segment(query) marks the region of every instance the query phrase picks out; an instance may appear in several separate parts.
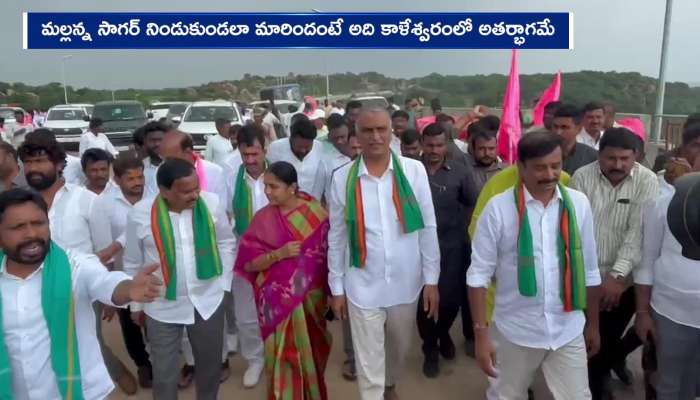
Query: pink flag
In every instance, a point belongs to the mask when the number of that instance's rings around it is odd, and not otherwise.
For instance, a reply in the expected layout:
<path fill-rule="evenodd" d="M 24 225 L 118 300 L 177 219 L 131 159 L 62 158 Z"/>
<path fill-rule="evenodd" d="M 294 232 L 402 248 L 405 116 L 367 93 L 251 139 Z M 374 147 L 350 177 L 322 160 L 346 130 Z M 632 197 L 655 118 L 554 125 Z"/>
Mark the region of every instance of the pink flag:
<path fill-rule="evenodd" d="M 533 111 L 533 121 L 534 125 L 543 125 L 543 121 L 544 113 L 545 106 L 551 102 L 558 101 L 560 96 L 561 82 L 561 73 L 557 72 L 554 79 L 550 85 L 543 93 L 535 107 Z"/>
<path fill-rule="evenodd" d="M 428 125 L 436 122 L 436 116 L 426 116 L 428 117 L 423 117 L 418 119 L 415 121 L 416 125 L 416 129 L 420 135 L 421 134 L 422 134 L 423 129 Z"/>
<path fill-rule="evenodd" d="M 503 108 L 498 136 L 498 146 L 499 154 L 503 161 L 509 163 L 513 163 L 517 158 L 517 145 L 521 135 L 520 106 L 520 90 L 517 59 L 517 52 L 514 48 L 512 51 L 512 58 L 510 72 L 503 102 Z"/>

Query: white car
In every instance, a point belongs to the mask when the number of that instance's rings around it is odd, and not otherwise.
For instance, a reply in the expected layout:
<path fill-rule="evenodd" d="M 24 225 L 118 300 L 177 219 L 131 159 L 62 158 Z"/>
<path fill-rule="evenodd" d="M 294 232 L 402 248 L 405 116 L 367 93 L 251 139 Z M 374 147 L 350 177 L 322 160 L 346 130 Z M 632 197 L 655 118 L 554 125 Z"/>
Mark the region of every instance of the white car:
<path fill-rule="evenodd" d="M 94 104 L 80 103 L 76 103 L 74 104 L 68 104 L 63 106 L 66 107 L 71 107 L 84 108 L 88 116 L 92 116 L 94 108 Z"/>
<path fill-rule="evenodd" d="M 364 108 L 380 108 L 387 109 L 390 105 L 386 98 L 382 96 L 363 96 L 361 97 L 354 97 L 348 100 L 352 100 L 361 102 Z"/>
<path fill-rule="evenodd" d="M 167 118 L 171 106 L 176 105 L 182 104 L 186 105 L 190 103 L 184 102 L 155 102 L 152 103 L 149 111 L 153 114 L 152 121 L 158 121 L 162 118 Z"/>
<path fill-rule="evenodd" d="M 218 134 L 215 124 L 215 120 L 219 118 L 223 118 L 228 120 L 232 123 L 242 123 L 242 119 L 237 106 L 234 102 L 222 100 L 216 100 L 214 101 L 205 101 L 195 102 L 190 105 L 184 113 L 181 120 L 178 117 L 172 119 L 174 123 L 179 123 L 178 130 L 187 133 L 192 137 L 194 144 L 196 150 L 203 150 L 206 146 L 206 142 L 209 136 Z"/>
<path fill-rule="evenodd" d="M 77 151 L 79 145 L 81 134 L 87 129 L 89 124 L 84 118 L 91 116 L 90 115 L 85 105 L 59 105 L 51 108 L 48 112 L 43 127 L 52 130 L 58 142 L 62 143 L 67 151 Z"/>

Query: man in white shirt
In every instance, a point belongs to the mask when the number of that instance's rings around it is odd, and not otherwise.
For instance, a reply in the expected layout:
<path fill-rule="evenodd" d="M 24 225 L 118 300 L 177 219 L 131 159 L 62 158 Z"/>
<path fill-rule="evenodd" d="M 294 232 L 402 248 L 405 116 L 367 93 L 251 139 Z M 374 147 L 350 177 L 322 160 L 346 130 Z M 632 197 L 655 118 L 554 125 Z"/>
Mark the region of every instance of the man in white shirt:
<path fill-rule="evenodd" d="M 95 251 L 89 221 L 89 216 L 96 195 L 83 187 L 67 183 L 59 175 L 65 164 L 66 155 L 62 147 L 56 140 L 52 132 L 46 129 L 38 129 L 28 134 L 18 152 L 23 163 L 25 175 L 28 185 L 39 193 L 49 206 L 48 215 L 53 240 L 62 248 L 92 255 Z M 136 392 L 136 380 L 126 367 L 103 342 L 101 329 L 97 329 L 98 338 L 103 356 L 112 379 L 129 395 Z M 100 305 L 96 302 L 94 311 L 99 317 L 102 313 Z M 95 322 L 101 323 L 98 317 Z"/>
<path fill-rule="evenodd" d="M 351 130 L 345 117 L 339 114 L 331 114 L 327 120 L 329 131 L 325 153 L 319 173 L 318 179 L 322 179 L 325 175 L 326 182 L 324 190 L 324 197 L 326 202 L 328 202 L 332 185 L 332 177 L 336 171 L 356 158 L 360 153 L 353 150 L 352 143 L 357 142 L 357 138 L 353 129 Z M 349 319 L 343 319 L 343 347 L 346 357 L 342 369 L 342 375 L 347 380 L 356 380 L 356 366 Z"/>
<path fill-rule="evenodd" d="M 677 155 L 685 158 L 673 158 L 666 163 L 667 169 L 674 169 L 678 172 L 668 170 L 666 176 L 669 180 L 664 188 L 660 188 L 658 196 L 647 204 L 643 213 L 643 236 L 641 265 L 634 272 L 636 300 L 636 312 L 635 325 L 638 335 L 643 341 L 655 343 L 658 364 L 655 388 L 658 399 L 694 399 L 699 381 L 698 373 L 700 348 L 700 316 L 697 310 L 700 303 L 700 262 L 683 256 L 681 245 L 671 232 L 667 218 L 669 205 L 676 191 L 673 182 L 682 175 L 691 171 L 690 165 L 697 165 L 700 148 L 700 124 L 685 127 L 683 134 L 683 144 L 677 150 Z M 688 168 L 677 169 L 672 165 L 682 161 Z"/>
<path fill-rule="evenodd" d="M 583 109 L 583 128 L 577 137 L 577 141 L 587 145 L 597 150 L 599 149 L 599 143 L 604 133 L 605 115 L 604 105 L 596 102 L 592 102 L 585 105 Z"/>
<path fill-rule="evenodd" d="M 599 349 L 598 310 L 600 275 L 598 269 L 591 208 L 585 195 L 557 184 L 562 167 L 561 139 L 551 132 L 536 132 L 523 136 L 518 145 L 518 169 L 521 180 L 519 184 L 492 198 L 487 204 L 479 219 L 472 245 L 472 258 L 467 277 L 476 344 L 476 358 L 482 371 L 492 378 L 498 378 L 492 388 L 498 399 L 524 399 L 537 371 L 541 367 L 554 399 L 590 399 L 591 395 L 588 385 L 587 354 L 594 355 Z M 494 278 L 497 282 L 493 326 L 489 327 L 486 321 L 486 291 Z"/>
<path fill-rule="evenodd" d="M 195 152 L 191 136 L 176 130 L 170 130 L 164 135 L 159 147 L 161 155 L 164 160 L 175 159 L 180 159 L 191 163 L 194 167 L 198 177 L 199 185 L 201 190 L 216 195 L 223 205 L 227 198 L 226 185 L 224 178 L 224 171 L 220 166 L 202 158 Z M 182 371 L 182 378 L 179 385 L 184 388 L 190 385 L 193 378 L 194 364 L 194 359 L 191 346 L 187 335 L 183 340 L 183 351 L 186 363 Z M 227 341 L 222 352 L 222 383 L 230 376 L 228 357 Z M 226 315 L 232 314 L 230 301 L 225 301 Z M 225 317 L 227 325 L 230 318 Z M 231 290 L 229 285 L 227 292 Z M 225 296 L 230 297 L 230 293 Z"/>
<path fill-rule="evenodd" d="M 234 226 L 234 231 L 238 237 L 242 236 L 250 223 L 253 215 L 259 210 L 268 205 L 269 201 L 265 194 L 264 175 L 267 165 L 265 158 L 265 133 L 258 125 L 250 124 L 241 128 L 238 135 L 239 150 L 244 162 L 231 171 L 226 180 L 228 187 L 227 205 L 229 214 L 233 216 Z M 247 388 L 251 388 L 257 385 L 264 367 L 263 343 L 258 323 L 257 310 L 252 285 L 245 279 L 235 274 L 233 278 L 233 286 L 232 291 L 234 302 L 235 321 L 241 353 L 248 362 L 248 367 L 243 377 L 243 385 Z M 242 200 L 250 199 L 250 203 Z"/>
<path fill-rule="evenodd" d="M 321 140 L 327 137 L 328 133 L 328 129 L 325 123 L 325 113 L 323 109 L 317 108 L 310 116 L 309 118 L 317 129 L 317 139 Z"/>
<path fill-rule="evenodd" d="M 437 236 L 435 215 L 426 170 L 420 162 L 391 154 L 389 147 L 392 135 L 390 117 L 385 109 L 362 110 L 358 117 L 355 130 L 363 149 L 363 155 L 354 162 L 343 167 L 334 174 L 329 201 L 330 218 L 329 247 L 329 285 L 333 296 L 332 307 L 335 315 L 340 318 L 350 318 L 357 367 L 361 400 L 399 399 L 395 388 L 408 351 L 411 347 L 416 318 L 418 298 L 422 288 L 425 306 L 430 318 L 437 318 L 438 300 L 437 284 L 440 272 L 440 257 Z M 347 187 L 352 185 L 355 189 L 348 192 Z"/>
<path fill-rule="evenodd" d="M 638 137 L 627 128 L 609 128 L 601 140 L 598 161 L 579 168 L 572 177 L 569 186 L 582 192 L 589 198 L 593 213 L 597 243 L 598 264 L 603 281 L 601 289 L 600 329 L 601 347 L 599 354 L 589 360 L 589 383 L 594 400 L 605 399 L 611 390 L 610 384 L 611 370 L 626 384 L 631 384 L 631 375 L 625 367 L 625 358 L 642 343 L 633 332 L 622 337 L 634 314 L 635 309 L 634 290 L 631 286 L 632 271 L 640 264 L 642 249 L 642 207 L 651 199 L 658 195 L 658 180 L 655 174 L 635 161 L 640 147 Z"/>
<path fill-rule="evenodd" d="M 115 306 L 122 306 L 132 301 L 149 302 L 158 294 L 160 281 L 150 275 L 157 265 L 148 266 L 132 280 L 122 272 L 108 272 L 95 256 L 63 249 L 52 241 L 46 203 L 39 194 L 23 189 L 13 189 L 0 194 L 0 240 L 3 254 L 0 264 L 0 300 L 3 317 L 0 321 L 0 344 L 5 350 L 0 358 L 0 397 L 19 399 L 59 399 L 79 396 L 86 400 L 106 399 L 114 387 L 106 370 L 95 333 L 95 318 L 92 312 L 92 303 L 96 301 Z M 69 394 L 78 390 L 83 393 Z"/>
<path fill-rule="evenodd" d="M 323 155 L 323 144 L 319 141 L 315 140 L 316 136 L 316 127 L 305 117 L 300 117 L 292 124 L 290 137 L 277 140 L 269 145 L 268 160 L 272 163 L 279 161 L 286 161 L 293 165 L 297 171 L 300 190 L 304 191 L 317 199 L 321 198 L 326 180 L 325 176 L 317 177 Z"/>
<path fill-rule="evenodd" d="M 136 153 L 131 152 L 121 154 L 115 161 L 113 165 L 115 186 L 111 186 L 97 197 L 94 201 L 89 219 L 94 245 L 101 262 L 111 270 L 123 271 L 123 260 L 122 251 L 126 243 L 126 231 L 127 215 L 136 203 L 142 199 L 144 188 L 143 163 Z M 125 346 L 129 355 L 137 367 L 137 373 L 139 384 L 142 388 L 150 388 L 152 384 L 152 368 L 146 348 L 141 328 L 132 321 L 129 307 L 118 309 L 118 316 Z M 111 321 L 115 312 L 115 308 L 107 308 L 104 313 L 107 320 Z"/>
<path fill-rule="evenodd" d="M 67 184 L 71 184 L 81 186 L 85 186 L 87 179 L 84 174 L 82 169 L 81 162 L 81 158 L 74 156 L 70 154 L 66 154 L 65 165 L 62 172 L 62 176 Z"/>
<path fill-rule="evenodd" d="M 144 177 L 145 181 L 144 192 L 144 197 L 155 197 L 159 192 L 156 180 L 156 172 L 158 167 L 163 161 L 160 150 L 160 146 L 164 135 L 168 130 L 168 126 L 156 121 L 152 121 L 137 130 L 134 134 L 135 145 L 139 147 L 140 153 L 146 155 L 143 161 L 144 167 Z"/>
<path fill-rule="evenodd" d="M 267 106 L 256 106 L 253 110 L 253 123 L 258 126 L 265 131 L 266 140 L 268 145 L 278 139 L 275 130 L 273 121 L 278 119 L 268 110 Z M 273 120 L 270 116 L 272 116 Z"/>
<path fill-rule="evenodd" d="M 19 155 L 24 167 L 24 171 L 28 186 L 39 192 L 49 206 L 49 217 L 53 239 L 64 249 L 76 250 L 88 254 L 94 253 L 93 243 L 89 227 L 89 214 L 96 195 L 83 187 L 65 183 L 64 179 L 60 177 L 60 171 L 65 163 L 65 152 L 51 132 L 45 129 L 39 129 L 27 135 L 25 141 L 18 151 Z"/>
<path fill-rule="evenodd" d="M 164 160 L 175 159 L 180 159 L 191 163 L 195 168 L 198 177 L 201 190 L 215 194 L 219 197 L 219 201 L 223 202 L 226 197 L 226 186 L 224 180 L 222 168 L 212 162 L 203 159 L 195 153 L 192 138 L 185 133 L 176 130 L 172 130 L 165 133 L 159 147 L 161 156 Z"/>
<path fill-rule="evenodd" d="M 217 399 L 221 369 L 221 357 L 223 350 L 224 310 L 224 292 L 230 290 L 235 247 L 236 241 L 225 211 L 226 207 L 216 195 L 200 190 L 197 174 L 191 163 L 180 159 L 167 159 L 159 168 L 157 175 L 160 193 L 156 198 L 144 199 L 135 205 L 128 215 L 124 259 L 124 271 L 133 276 L 147 264 L 160 263 L 161 269 L 154 274 L 164 278 L 165 290 L 152 304 L 132 304 L 132 318 L 142 324 L 145 318 L 153 368 L 153 392 L 156 399 L 176 399 L 178 387 L 178 364 L 184 327 L 192 347 L 196 368 L 194 376 L 197 399 Z"/>
<path fill-rule="evenodd" d="M 81 156 L 81 166 L 86 178 L 85 188 L 98 195 L 100 194 L 109 186 L 111 169 L 113 158 L 111 154 L 101 149 L 95 148 L 90 148 Z"/>
<path fill-rule="evenodd" d="M 79 149 L 79 153 L 81 157 L 87 149 L 96 148 L 106 151 L 114 156 L 118 155 L 118 152 L 103 132 L 103 121 L 99 118 L 92 118 L 89 123 L 88 130 L 83 133 L 80 138 Z"/>
<path fill-rule="evenodd" d="M 6 134 L 7 139 L 17 148 L 22 144 L 25 139 L 26 135 L 34 130 L 34 125 L 30 122 L 25 122 L 25 113 L 21 110 L 17 110 L 14 112 L 15 124 L 8 126 Z"/>
<path fill-rule="evenodd" d="M 319 170 L 319 174 L 327 179 L 324 188 L 324 194 L 327 199 L 331 185 L 331 178 L 334 171 L 352 160 L 351 155 L 352 153 L 349 145 L 350 129 L 345 118 L 338 114 L 332 114 L 327 120 L 329 132 L 324 144 L 324 153 Z"/>
<path fill-rule="evenodd" d="M 218 134 L 208 137 L 206 147 L 204 158 L 218 165 L 223 166 L 224 161 L 234 150 L 229 135 L 231 125 L 229 121 L 223 118 L 217 118 L 215 124 Z"/>

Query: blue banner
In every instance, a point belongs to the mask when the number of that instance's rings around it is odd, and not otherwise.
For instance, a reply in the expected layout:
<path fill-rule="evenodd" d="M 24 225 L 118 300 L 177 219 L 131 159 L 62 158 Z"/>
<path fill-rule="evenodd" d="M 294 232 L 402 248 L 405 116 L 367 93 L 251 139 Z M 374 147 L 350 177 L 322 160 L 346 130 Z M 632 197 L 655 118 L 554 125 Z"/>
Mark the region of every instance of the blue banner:
<path fill-rule="evenodd" d="M 292 14 L 276 13 L 61 13 L 29 12 L 23 14 L 23 48 L 28 49 L 241 49 L 303 48 L 350 49 L 573 49 L 573 14 L 569 13 L 298 13 Z"/>

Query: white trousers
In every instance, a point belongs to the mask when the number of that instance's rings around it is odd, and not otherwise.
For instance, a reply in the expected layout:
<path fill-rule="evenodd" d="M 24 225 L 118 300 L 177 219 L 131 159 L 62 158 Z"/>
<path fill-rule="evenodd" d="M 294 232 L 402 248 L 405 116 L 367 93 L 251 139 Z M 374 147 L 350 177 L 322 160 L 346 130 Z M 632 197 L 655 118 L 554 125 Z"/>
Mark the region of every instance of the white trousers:
<path fill-rule="evenodd" d="M 491 380 L 490 394 L 489 399 L 495 398 L 499 400 L 527 400 L 527 389 L 531 386 L 539 367 L 541 367 L 548 387 L 552 393 L 555 400 L 576 400 L 591 399 L 591 395 L 588 381 L 587 354 L 583 334 L 579 336 L 564 346 L 556 350 L 539 349 L 520 346 L 510 342 L 493 326 L 491 330 L 491 337 L 496 349 L 496 368 L 499 375 L 495 381 Z"/>
<path fill-rule="evenodd" d="M 348 301 L 348 310 L 353 341 L 360 394 L 361 400 L 383 400 L 385 387 L 394 386 L 399 379 L 407 354 L 411 348 L 413 336 L 415 332 L 417 299 L 414 303 L 398 305 L 386 308 L 364 309 L 357 306 Z"/>
<path fill-rule="evenodd" d="M 253 286 L 246 280 L 236 274 L 233 279 L 234 310 L 238 336 L 239 348 L 242 356 L 247 360 L 249 364 L 257 363 L 264 364 L 264 348 L 257 315 L 257 309 L 254 297 Z"/>

